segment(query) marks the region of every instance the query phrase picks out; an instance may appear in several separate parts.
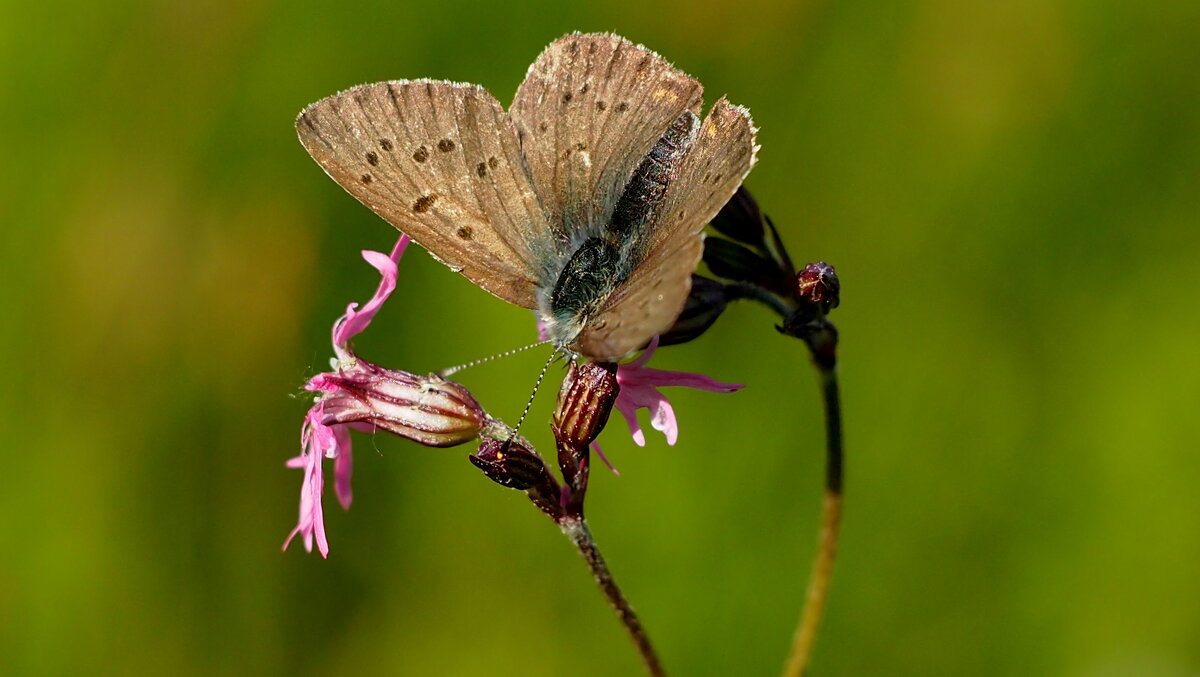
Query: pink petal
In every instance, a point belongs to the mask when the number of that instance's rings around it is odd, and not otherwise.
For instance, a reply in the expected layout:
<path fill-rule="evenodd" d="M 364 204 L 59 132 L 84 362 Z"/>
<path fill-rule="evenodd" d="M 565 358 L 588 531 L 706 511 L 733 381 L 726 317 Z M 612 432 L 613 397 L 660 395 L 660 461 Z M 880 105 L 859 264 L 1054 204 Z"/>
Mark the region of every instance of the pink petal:
<path fill-rule="evenodd" d="M 660 337 L 656 334 L 650 341 L 640 356 L 630 363 L 624 366 L 638 368 L 646 364 L 658 348 Z"/>
<path fill-rule="evenodd" d="M 631 362 L 618 366 L 617 377 L 620 390 L 615 406 L 629 425 L 634 441 L 640 446 L 645 446 L 645 435 L 637 419 L 637 410 L 644 407 L 651 412 L 651 427 L 664 433 L 669 445 L 674 445 L 678 439 L 679 431 L 677 419 L 668 400 L 657 388 L 667 386 L 682 386 L 715 392 L 732 392 L 741 389 L 742 385 L 721 382 L 700 374 L 655 369 L 644 366 L 657 349 L 658 339 L 657 335 L 650 342 L 641 355 Z"/>
<path fill-rule="evenodd" d="M 622 392 L 615 403 L 615 407 L 625 419 L 627 424 L 630 429 L 633 440 L 639 446 L 646 447 L 646 439 L 644 433 L 641 428 L 636 413 L 638 407 L 626 399 L 622 399 L 624 393 Z"/>
<path fill-rule="evenodd" d="M 595 451 L 598 456 L 614 475 L 620 476 L 620 472 L 613 466 L 602 450 L 597 441 L 593 441 L 591 444 L 591 448 Z"/>
<path fill-rule="evenodd" d="M 307 551 L 311 552 L 314 536 L 321 555 L 326 558 L 329 550 L 324 528 L 321 501 L 324 485 L 322 462 L 327 450 L 336 444 L 336 434 L 328 427 L 321 424 L 323 404 L 318 403 L 307 414 L 302 430 L 302 455 L 287 461 L 288 467 L 304 468 L 304 478 L 302 483 L 298 522 L 283 544 L 285 550 L 296 535 L 301 535 Z"/>
<path fill-rule="evenodd" d="M 624 381 L 639 384 L 652 385 L 656 387 L 669 386 L 682 386 L 714 392 L 735 392 L 742 389 L 745 385 L 721 382 L 704 375 L 696 373 L 662 370 L 640 367 L 627 370 L 623 377 Z"/>
<path fill-rule="evenodd" d="M 665 397 L 662 397 L 651 410 L 651 426 L 655 429 L 665 434 L 668 445 L 674 446 L 678 438 L 678 424 L 671 405 Z"/>
<path fill-rule="evenodd" d="M 407 234 L 402 234 L 389 256 L 379 252 L 369 251 L 362 251 L 363 258 L 380 272 L 382 279 L 374 296 L 360 310 L 357 303 L 348 304 L 345 314 L 335 322 L 333 330 L 333 346 L 344 348 L 350 339 L 365 330 L 377 312 L 394 290 L 398 274 L 397 264 L 411 240 Z"/>

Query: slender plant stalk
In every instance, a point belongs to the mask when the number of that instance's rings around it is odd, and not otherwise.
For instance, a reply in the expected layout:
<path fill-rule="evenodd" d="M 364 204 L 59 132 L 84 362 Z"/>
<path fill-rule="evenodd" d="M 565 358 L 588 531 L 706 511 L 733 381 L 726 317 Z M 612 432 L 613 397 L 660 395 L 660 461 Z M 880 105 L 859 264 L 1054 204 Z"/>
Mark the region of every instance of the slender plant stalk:
<path fill-rule="evenodd" d="M 823 614 L 837 550 L 842 502 L 843 460 L 840 402 L 838 384 L 833 366 L 832 351 L 830 346 L 830 359 L 825 361 L 817 357 L 816 362 L 820 370 L 823 393 L 826 427 L 826 467 L 825 486 L 821 518 L 821 530 L 802 615 L 794 636 L 791 652 L 782 677 L 801 677 L 806 674 L 818 628 Z"/>
<path fill-rule="evenodd" d="M 559 521 L 560 527 L 576 546 L 586 562 L 600 588 L 616 612 L 638 650 L 648 673 L 653 677 L 665 677 L 665 672 L 644 628 L 633 609 L 620 590 L 612 576 L 584 520 L 576 517 L 567 517 Z"/>

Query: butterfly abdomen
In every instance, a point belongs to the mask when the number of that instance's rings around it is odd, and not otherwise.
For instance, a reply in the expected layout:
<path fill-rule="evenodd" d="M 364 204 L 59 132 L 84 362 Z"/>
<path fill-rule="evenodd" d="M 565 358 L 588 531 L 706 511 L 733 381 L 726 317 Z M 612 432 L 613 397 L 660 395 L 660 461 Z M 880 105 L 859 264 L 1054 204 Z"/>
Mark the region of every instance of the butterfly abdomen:
<path fill-rule="evenodd" d="M 640 249 L 646 230 L 697 133 L 700 121 L 691 111 L 686 111 L 670 126 L 631 175 L 601 236 L 587 238 L 574 251 L 559 275 L 549 297 L 550 317 L 547 326 L 550 338 L 560 347 L 571 343 L 613 290 L 625 280 L 641 253 Z"/>
<path fill-rule="evenodd" d="M 699 119 L 692 113 L 686 110 L 668 129 L 634 171 L 615 208 L 607 230 L 610 238 L 620 241 L 629 242 L 639 238 L 655 209 L 661 202 L 671 181 L 694 139 L 699 126 Z"/>

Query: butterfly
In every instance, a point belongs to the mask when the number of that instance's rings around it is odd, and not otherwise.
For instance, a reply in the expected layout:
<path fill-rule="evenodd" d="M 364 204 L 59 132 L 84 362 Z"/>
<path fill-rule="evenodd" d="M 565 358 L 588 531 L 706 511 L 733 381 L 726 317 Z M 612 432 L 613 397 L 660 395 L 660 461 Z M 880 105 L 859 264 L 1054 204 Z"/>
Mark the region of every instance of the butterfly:
<path fill-rule="evenodd" d="M 615 361 L 639 349 L 673 324 L 686 300 L 703 248 L 703 228 L 730 198 L 756 161 L 756 130 L 747 110 L 720 98 L 701 122 L 702 85 L 655 53 L 613 34 L 573 34 L 554 40 L 531 65 L 508 112 L 481 86 L 433 80 L 400 80 L 358 86 L 305 107 L 295 123 L 301 143 L 331 178 L 382 218 L 409 235 L 436 258 L 494 296 L 537 313 L 548 338 L 560 350 L 599 361 Z"/>

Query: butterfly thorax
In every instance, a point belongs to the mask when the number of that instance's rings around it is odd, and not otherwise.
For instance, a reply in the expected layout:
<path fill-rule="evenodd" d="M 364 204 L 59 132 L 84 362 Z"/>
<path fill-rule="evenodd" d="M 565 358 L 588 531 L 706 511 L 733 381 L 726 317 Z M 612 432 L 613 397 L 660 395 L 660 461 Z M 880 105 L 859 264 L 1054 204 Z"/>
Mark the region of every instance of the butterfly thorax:
<path fill-rule="evenodd" d="M 575 339 L 586 323 L 587 318 L 597 310 L 623 277 L 621 245 L 612 239 L 600 237 L 592 237 L 584 241 L 575 251 L 565 264 L 549 296 L 549 309 L 546 329 L 549 337 L 557 346 L 565 348 Z"/>

